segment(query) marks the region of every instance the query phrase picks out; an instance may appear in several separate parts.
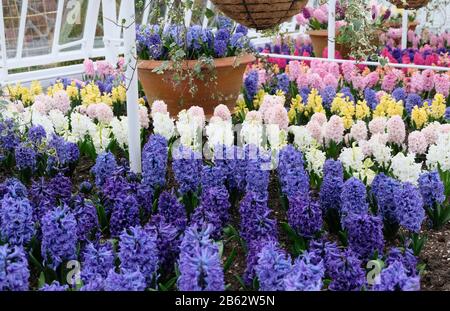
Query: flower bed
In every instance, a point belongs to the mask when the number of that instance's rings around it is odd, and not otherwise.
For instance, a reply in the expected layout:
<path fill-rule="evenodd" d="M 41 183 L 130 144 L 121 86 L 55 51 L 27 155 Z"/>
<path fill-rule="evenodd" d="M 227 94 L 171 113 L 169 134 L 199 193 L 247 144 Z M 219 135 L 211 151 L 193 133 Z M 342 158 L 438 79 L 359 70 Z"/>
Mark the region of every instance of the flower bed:
<path fill-rule="evenodd" d="M 224 105 L 217 106 L 211 119 L 207 120 L 202 109 L 195 106 L 180 112 L 175 120 L 162 100 L 151 103 L 150 114 L 141 98 L 141 118 L 143 144 L 142 174 L 130 173 L 126 159 L 127 139 L 124 87 L 121 81 L 121 67 L 86 61 L 87 74 L 83 81 L 58 81 L 44 93 L 36 82 L 29 88 L 14 86 L 7 89 L 8 100 L 2 100 L 0 123 L 0 277 L 0 290 L 227 290 L 417 290 L 426 285 L 423 270 L 433 273 L 433 267 L 424 267 L 421 252 L 425 247 L 425 233 L 432 235 L 447 225 L 450 215 L 450 153 L 449 76 L 428 71 L 407 71 L 312 62 L 308 65 L 290 61 L 283 72 L 276 66 L 265 68 L 258 63 L 246 73 L 242 94 L 233 113 Z M 67 279 L 74 260 L 80 263 L 81 275 Z M 379 282 L 369 276 L 368 265 L 375 267 Z"/>

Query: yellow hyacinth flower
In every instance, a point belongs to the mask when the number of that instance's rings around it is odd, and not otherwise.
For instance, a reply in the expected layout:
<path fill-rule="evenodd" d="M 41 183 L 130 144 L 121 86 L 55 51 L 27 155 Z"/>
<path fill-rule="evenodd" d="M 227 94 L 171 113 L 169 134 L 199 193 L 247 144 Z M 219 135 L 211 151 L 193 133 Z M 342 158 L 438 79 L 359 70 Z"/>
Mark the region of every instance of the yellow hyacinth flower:
<path fill-rule="evenodd" d="M 70 98 L 72 99 L 78 97 L 79 94 L 78 89 L 75 82 L 73 81 L 72 80 L 71 84 L 66 87 L 66 92 L 69 97 Z"/>
<path fill-rule="evenodd" d="M 111 96 L 109 95 L 111 94 L 105 94 L 100 97 L 100 101 L 97 101 L 97 103 L 100 102 L 106 103 L 107 105 L 111 106 L 113 105 L 113 101 Z"/>
<path fill-rule="evenodd" d="M 353 119 L 352 117 L 348 115 L 344 115 L 343 117 L 342 115 L 342 118 L 345 130 L 346 129 L 350 129 L 352 127 L 353 123 Z"/>
<path fill-rule="evenodd" d="M 411 119 L 414 125 L 419 129 L 421 128 L 427 123 L 428 119 L 428 115 L 426 107 L 422 107 L 420 108 L 417 106 L 415 106 L 412 111 L 411 114 Z"/>
<path fill-rule="evenodd" d="M 113 87 L 111 93 L 113 103 L 114 102 L 125 102 L 126 100 L 126 89 L 122 84 L 116 87 Z"/>
<path fill-rule="evenodd" d="M 145 106 L 145 99 L 142 97 L 141 96 L 138 100 L 138 104 L 141 106 Z"/>
<path fill-rule="evenodd" d="M 397 102 L 391 95 L 383 95 L 381 98 L 380 102 L 375 109 L 373 113 L 373 116 L 380 117 L 385 117 L 383 116 L 391 117 L 397 115 L 402 116 L 403 114 L 404 106 L 403 108 L 403 103 L 401 100 Z"/>
<path fill-rule="evenodd" d="M 98 86 L 93 83 L 89 83 L 81 89 L 81 96 L 83 104 L 88 105 L 90 104 L 102 102 L 101 93 L 98 87 Z"/>
<path fill-rule="evenodd" d="M 308 112 L 316 113 L 317 112 L 324 112 L 324 109 L 322 104 L 323 102 L 322 98 L 319 93 L 317 89 L 313 88 L 308 96 L 307 104 L 305 108 Z"/>
<path fill-rule="evenodd" d="M 264 90 L 260 89 L 256 94 L 253 100 L 253 105 L 255 109 L 258 109 L 260 106 L 266 93 Z"/>
<path fill-rule="evenodd" d="M 434 119 L 439 119 L 443 117 L 445 115 L 446 107 L 445 99 L 443 95 L 439 93 L 437 93 L 434 97 L 433 101 L 432 101 L 431 105 L 427 105 L 427 111 L 429 116 Z"/>
<path fill-rule="evenodd" d="M 358 120 L 361 120 L 370 117 L 371 112 L 370 109 L 365 100 L 361 101 L 358 101 L 356 106 L 355 109 L 355 115 Z"/>
<path fill-rule="evenodd" d="M 64 85 L 60 82 L 58 82 L 53 85 L 49 87 L 48 87 L 47 91 L 47 95 L 52 96 L 57 92 L 63 90 L 64 90 Z"/>
<path fill-rule="evenodd" d="M 30 90 L 33 95 L 38 95 L 42 93 L 42 87 L 39 81 L 32 81 L 30 86 Z"/>
<path fill-rule="evenodd" d="M 304 112 L 305 107 L 303 103 L 302 104 L 302 99 L 300 95 L 297 95 L 296 97 L 292 99 L 291 104 L 290 110 L 288 111 L 288 115 L 290 123 L 296 123 L 298 114 Z"/>

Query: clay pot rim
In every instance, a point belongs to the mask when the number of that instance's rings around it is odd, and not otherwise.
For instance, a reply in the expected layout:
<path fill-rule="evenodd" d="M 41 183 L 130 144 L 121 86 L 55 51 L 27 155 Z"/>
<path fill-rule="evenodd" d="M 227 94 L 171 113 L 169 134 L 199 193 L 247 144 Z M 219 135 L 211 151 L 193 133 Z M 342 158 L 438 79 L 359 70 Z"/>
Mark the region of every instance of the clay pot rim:
<path fill-rule="evenodd" d="M 257 58 L 252 54 L 249 53 L 241 55 L 214 59 L 214 67 L 217 68 L 230 67 L 234 65 L 238 66 L 254 62 Z M 138 60 L 138 69 L 147 70 L 152 70 L 158 67 L 163 63 L 168 61 L 162 60 Z M 193 68 L 198 62 L 198 60 L 183 60 L 183 68 L 187 69 L 188 68 Z M 169 60 L 169 65 L 171 62 Z"/>
<path fill-rule="evenodd" d="M 326 29 L 320 29 L 318 30 L 308 30 L 306 33 L 311 36 L 311 35 L 314 36 L 328 36 L 328 30 Z M 340 34 L 338 33 L 340 32 L 336 31 L 336 35 Z"/>

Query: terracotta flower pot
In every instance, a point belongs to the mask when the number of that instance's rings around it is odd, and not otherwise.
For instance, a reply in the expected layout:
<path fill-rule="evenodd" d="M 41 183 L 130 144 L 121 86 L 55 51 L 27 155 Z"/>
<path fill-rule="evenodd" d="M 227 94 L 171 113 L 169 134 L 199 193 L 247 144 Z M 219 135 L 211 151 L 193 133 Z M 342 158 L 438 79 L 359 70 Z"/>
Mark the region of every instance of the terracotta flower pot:
<path fill-rule="evenodd" d="M 306 33 L 310 36 L 310 37 L 314 52 L 317 58 L 318 57 L 322 57 L 323 53 L 323 51 L 328 45 L 328 30 L 322 29 L 320 30 L 311 30 Z M 335 50 L 340 52 L 341 56 L 345 59 L 348 55 L 350 51 L 349 48 L 338 43 L 336 43 L 335 48 Z M 336 33 L 337 37 L 338 33 Z"/>
<path fill-rule="evenodd" d="M 402 24 L 399 22 L 388 22 L 387 25 L 388 28 L 402 28 Z M 408 29 L 411 30 L 415 31 L 416 27 L 418 26 L 418 22 L 414 21 L 412 22 L 408 22 Z"/>
<path fill-rule="evenodd" d="M 210 72 L 209 68 L 203 68 L 203 79 L 194 79 L 193 83 L 197 86 L 197 90 L 193 96 L 189 91 L 190 87 L 188 79 L 183 80 L 177 84 L 173 81 L 174 70 L 166 69 L 162 75 L 152 71 L 161 65 L 164 61 L 146 60 L 140 60 L 138 63 L 138 69 L 139 79 L 149 102 L 151 103 L 155 100 L 163 100 L 167 105 L 171 116 L 176 116 L 179 111 L 183 110 L 195 105 L 203 107 L 206 115 L 211 116 L 216 106 L 220 104 L 226 104 L 232 112 L 234 107 L 242 86 L 243 75 L 247 65 L 255 61 L 255 57 L 251 54 L 240 56 L 214 59 L 215 72 Z M 198 62 L 197 60 L 189 60 L 182 64 L 184 69 L 193 69 Z M 215 74 L 217 80 L 211 82 L 211 78 Z"/>

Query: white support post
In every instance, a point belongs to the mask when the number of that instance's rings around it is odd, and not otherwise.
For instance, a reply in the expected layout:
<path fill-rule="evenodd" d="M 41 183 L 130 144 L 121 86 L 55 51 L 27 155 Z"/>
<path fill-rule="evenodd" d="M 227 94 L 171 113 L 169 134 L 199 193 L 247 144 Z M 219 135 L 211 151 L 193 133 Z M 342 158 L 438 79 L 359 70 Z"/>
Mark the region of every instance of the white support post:
<path fill-rule="evenodd" d="M 126 71 L 127 103 L 128 131 L 128 142 L 130 165 L 131 170 L 136 173 L 141 173 L 141 147 L 138 99 L 137 57 L 136 46 L 135 14 L 134 1 L 126 1 L 126 4 L 124 8 L 125 27 L 124 32 L 124 41 L 125 57 Z"/>
<path fill-rule="evenodd" d="M 402 49 L 406 49 L 407 47 L 407 43 L 408 25 L 408 10 L 406 9 L 403 10 L 402 21 L 402 30 L 401 47 Z"/>
<path fill-rule="evenodd" d="M 52 48 L 51 53 L 53 56 L 58 54 L 59 50 L 58 46 L 59 44 L 60 37 L 60 33 L 62 26 L 62 19 L 64 7 L 64 0 L 58 0 L 57 10 L 55 23 L 53 37 Z"/>
<path fill-rule="evenodd" d="M 142 18 L 141 24 L 146 25 L 150 22 L 148 20 L 149 18 L 150 10 L 153 4 L 154 3 L 149 3 L 152 1 L 150 0 L 145 0 L 144 11 Z"/>
<path fill-rule="evenodd" d="M 83 45 L 82 49 L 86 52 L 86 57 L 91 57 L 91 54 L 94 47 L 95 38 L 98 18 L 100 6 L 100 1 L 89 1 L 86 13 L 87 18 L 84 26 Z"/>
<path fill-rule="evenodd" d="M 117 62 L 118 52 L 116 48 L 116 41 L 120 35 L 120 26 L 116 25 L 117 21 L 117 13 L 116 4 L 115 0 L 102 0 L 103 26 L 104 31 L 104 35 L 103 39 L 106 51 L 105 58 L 108 62 L 113 64 Z M 130 2 L 129 0 L 125 2 Z"/>
<path fill-rule="evenodd" d="M 188 28 L 190 26 L 192 18 L 192 13 L 193 15 L 192 9 L 187 9 L 185 12 L 185 17 L 184 22 L 186 27 Z"/>
<path fill-rule="evenodd" d="M 6 82 L 8 74 L 7 63 L 6 43 L 5 30 L 4 22 L 3 9 L 3 5 L 0 5 L 0 85 L 1 87 L 2 83 Z"/>
<path fill-rule="evenodd" d="M 335 30 L 335 18 L 336 4 L 336 0 L 332 0 L 328 1 L 328 58 L 330 59 L 334 59 L 335 57 L 335 39 L 336 35 Z"/>
<path fill-rule="evenodd" d="M 208 24 L 209 20 L 204 11 L 204 17 L 202 23 L 202 28 L 204 29 L 208 27 Z M 209 0 L 208 0 L 206 4 L 205 10 L 206 12 L 206 9 L 211 9 L 212 7 L 213 6 L 211 1 Z"/>
<path fill-rule="evenodd" d="M 27 18 L 28 2 L 28 0 L 23 0 L 22 2 L 20 20 L 18 38 L 17 36 L 17 41 L 16 58 L 21 58 L 23 53 L 22 54 L 23 48 L 24 38 L 26 22 Z"/>

